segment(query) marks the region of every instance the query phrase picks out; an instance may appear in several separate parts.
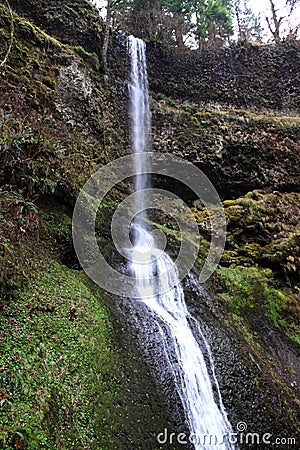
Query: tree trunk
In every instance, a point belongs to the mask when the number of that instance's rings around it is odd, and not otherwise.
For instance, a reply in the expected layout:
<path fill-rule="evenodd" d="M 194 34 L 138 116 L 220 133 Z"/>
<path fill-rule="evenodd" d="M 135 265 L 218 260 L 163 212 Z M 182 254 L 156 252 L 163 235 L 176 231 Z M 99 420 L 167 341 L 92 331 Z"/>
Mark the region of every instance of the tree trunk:
<path fill-rule="evenodd" d="M 111 8 L 112 4 L 112 0 L 108 0 L 107 3 L 107 13 L 106 18 L 105 31 L 103 45 L 102 51 L 104 72 L 107 72 L 107 56 L 109 40 L 109 36 L 111 23 L 111 15 L 112 11 Z"/>
<path fill-rule="evenodd" d="M 174 15 L 176 19 L 175 24 L 175 34 L 177 47 L 180 49 L 183 49 L 184 47 L 184 42 L 183 38 L 185 25 L 185 19 L 184 14 L 180 13 L 182 12 L 178 12 L 175 14 Z"/>
<path fill-rule="evenodd" d="M 280 17 L 279 20 L 276 13 L 275 5 L 273 1 L 274 0 L 270 0 L 270 4 L 272 13 L 272 21 L 274 26 L 274 30 L 271 25 L 271 20 L 268 18 L 266 18 L 269 29 L 273 36 L 276 43 L 278 43 L 281 41 L 280 34 L 280 28 L 283 18 L 284 17 Z"/>
<path fill-rule="evenodd" d="M 7 7 L 9 11 L 10 16 L 11 28 L 10 36 L 10 40 L 7 51 L 3 59 L 0 63 L 0 67 L 4 66 L 8 58 L 12 48 L 14 35 L 14 24 L 13 13 L 10 5 L 8 1 L 9 0 L 6 0 Z"/>

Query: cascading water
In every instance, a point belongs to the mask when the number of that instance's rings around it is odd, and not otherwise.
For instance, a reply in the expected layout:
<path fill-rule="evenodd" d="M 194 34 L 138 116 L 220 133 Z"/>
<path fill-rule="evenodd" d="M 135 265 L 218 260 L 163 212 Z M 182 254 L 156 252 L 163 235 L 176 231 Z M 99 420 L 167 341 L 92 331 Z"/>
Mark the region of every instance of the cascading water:
<path fill-rule="evenodd" d="M 227 439 L 232 430 L 222 403 L 217 381 L 214 375 L 213 363 L 209 347 L 198 324 L 194 328 L 205 346 L 212 366 L 213 380 L 217 393 L 217 398 L 214 397 L 213 388 L 201 349 L 192 331 L 190 324 L 195 322 L 186 307 L 183 290 L 178 277 L 177 268 L 168 255 L 155 247 L 154 239 L 145 225 L 146 213 L 144 212 L 134 222 L 134 244 L 131 270 L 136 279 L 136 288 L 138 297 L 151 311 L 158 321 L 158 327 L 161 337 L 161 341 L 169 368 L 173 376 L 178 393 L 182 402 L 195 449 L 231 449 L 235 448 Z M 131 65 L 130 99 L 131 103 L 132 137 L 132 146 L 135 154 L 136 174 L 134 188 L 136 192 L 150 187 L 149 175 L 142 173 L 141 166 L 144 162 L 140 156 L 140 152 L 146 152 L 149 147 L 150 115 L 148 96 L 148 87 L 145 50 L 145 43 L 141 40 L 130 36 L 128 42 Z M 160 295 L 155 295 L 153 284 L 149 281 L 157 274 Z M 138 200 L 137 210 L 142 211 L 145 207 L 141 191 Z M 210 440 L 205 440 L 204 436 L 211 436 Z"/>
<path fill-rule="evenodd" d="M 149 136 L 151 123 L 148 90 L 148 84 L 146 60 L 146 55 L 143 41 L 130 36 L 128 39 L 131 64 L 130 105 L 130 109 L 132 137 L 132 147 L 135 158 L 135 168 L 137 174 L 134 181 L 134 192 L 140 192 L 137 208 L 141 212 L 135 222 L 140 224 L 142 229 L 142 219 L 145 227 L 146 212 L 142 210 L 145 203 L 143 196 L 143 191 L 150 186 L 150 181 L 148 173 L 141 175 L 143 162 L 139 154 L 145 152 L 149 149 Z M 142 237 L 141 232 L 135 229 L 134 234 L 135 245 Z"/>

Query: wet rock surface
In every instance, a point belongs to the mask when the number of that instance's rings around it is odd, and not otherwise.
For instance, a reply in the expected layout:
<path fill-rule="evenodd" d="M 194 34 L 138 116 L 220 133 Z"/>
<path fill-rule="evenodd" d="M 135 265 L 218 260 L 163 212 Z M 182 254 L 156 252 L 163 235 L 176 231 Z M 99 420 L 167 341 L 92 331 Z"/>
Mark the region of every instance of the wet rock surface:
<path fill-rule="evenodd" d="M 300 374 L 299 355 L 263 315 L 254 314 L 256 341 L 245 338 L 242 331 L 234 327 L 221 304 L 197 284 L 196 277 L 185 279 L 185 298 L 192 316 L 198 320 L 203 334 L 210 345 L 213 357 L 215 374 L 218 381 L 224 405 L 233 428 L 232 443 L 238 438 L 239 448 L 269 448 L 270 444 L 264 443 L 263 438 L 270 440 L 271 448 L 282 448 L 280 444 L 274 445 L 277 438 L 293 438 L 295 443 L 290 448 L 297 446 L 297 416 L 300 412 L 298 402 Z M 161 393 L 165 407 L 172 421 L 167 432 L 181 433 L 191 436 L 186 424 L 180 398 L 176 393 L 176 384 L 169 368 L 159 328 L 163 325 L 139 299 L 117 298 L 111 305 L 124 326 L 124 338 L 127 346 L 142 356 L 146 363 L 158 389 Z M 201 338 L 194 327 L 194 331 L 205 358 L 208 369 L 213 380 L 213 374 L 208 352 Z M 256 433 L 259 437 L 252 442 L 252 436 L 245 440 L 247 433 Z M 218 392 L 214 385 L 214 392 L 218 403 Z M 170 448 L 166 445 L 161 448 Z"/>
<path fill-rule="evenodd" d="M 241 442 L 240 448 L 267 448 L 262 441 L 263 434 L 268 433 L 272 435 L 271 440 L 274 444 L 276 437 L 294 437 L 297 446 L 297 431 L 299 423 L 291 418 L 299 416 L 300 411 L 298 401 L 300 368 L 298 351 L 291 348 L 289 344 L 275 328 L 271 326 L 264 316 L 258 313 L 253 314 L 255 343 L 247 340 L 241 331 L 234 326 L 219 302 L 208 295 L 203 288 L 196 287 L 194 282 L 187 281 L 185 291 L 186 301 L 194 316 L 198 319 L 211 347 L 215 364 L 215 369 L 224 404 L 232 424 L 234 432 L 239 432 L 239 422 L 247 423 L 245 433 L 258 433 L 260 437 L 260 444 L 249 445 Z M 277 449 L 281 446 L 272 445 Z"/>
<path fill-rule="evenodd" d="M 122 331 L 120 335 L 122 340 L 122 344 L 126 352 L 130 351 L 134 353 L 137 359 L 141 358 L 146 364 L 148 376 L 150 375 L 154 383 L 151 390 L 147 394 L 151 399 L 155 394 L 158 409 L 162 408 L 167 412 L 168 420 L 161 423 L 161 427 L 157 429 L 155 435 L 144 444 L 146 448 L 153 449 L 163 448 L 168 450 L 185 448 L 191 450 L 193 446 L 179 444 L 176 438 L 163 444 L 158 442 L 158 434 L 163 433 L 160 439 L 164 442 L 165 429 L 168 435 L 175 433 L 176 437 L 179 433 L 183 433 L 188 436 L 189 432 L 180 398 L 176 390 L 176 384 L 167 362 L 165 345 L 172 345 L 171 336 L 168 342 L 163 343 L 161 335 L 160 327 L 164 326 L 149 310 L 140 300 L 135 299 L 115 297 L 110 300 L 109 304 L 112 310 L 122 325 Z"/>

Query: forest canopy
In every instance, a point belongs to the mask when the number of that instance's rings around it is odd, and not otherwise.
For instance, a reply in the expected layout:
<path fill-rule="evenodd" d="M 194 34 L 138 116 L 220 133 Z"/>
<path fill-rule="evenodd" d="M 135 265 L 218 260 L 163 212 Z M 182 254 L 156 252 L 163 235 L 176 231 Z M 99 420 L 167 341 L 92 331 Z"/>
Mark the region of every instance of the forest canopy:
<path fill-rule="evenodd" d="M 295 20 L 297 16 L 297 9 L 300 5 L 300 0 L 268 0 L 269 8 L 262 17 L 253 11 L 250 0 L 109 0 L 105 1 L 95 0 L 93 1 L 98 7 L 107 10 L 106 16 L 109 28 L 133 34 L 146 40 L 163 43 L 168 46 L 180 48 L 189 47 L 201 49 L 213 45 L 221 45 L 233 39 L 243 41 L 262 42 L 266 33 L 277 43 L 283 40 L 297 40 L 300 26 Z"/>

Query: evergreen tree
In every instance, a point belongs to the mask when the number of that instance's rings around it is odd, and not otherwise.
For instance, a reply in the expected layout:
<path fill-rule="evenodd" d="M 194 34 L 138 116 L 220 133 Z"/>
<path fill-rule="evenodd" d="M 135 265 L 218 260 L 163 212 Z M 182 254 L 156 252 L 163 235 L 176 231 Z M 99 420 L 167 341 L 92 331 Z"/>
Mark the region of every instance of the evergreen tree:
<path fill-rule="evenodd" d="M 172 17 L 172 22 L 173 28 L 172 32 L 175 37 L 176 44 L 178 48 L 183 48 L 184 44 L 184 38 L 189 32 L 191 28 L 191 14 L 193 10 L 193 1 L 185 0 L 162 0 L 162 5 L 164 9 L 165 13 Z"/>
<path fill-rule="evenodd" d="M 230 1 L 224 0 L 201 0 L 199 1 L 193 1 L 193 11 L 196 16 L 196 23 L 193 28 L 193 31 L 198 41 L 200 49 L 208 45 L 225 42 L 233 33 L 233 28 Z"/>

